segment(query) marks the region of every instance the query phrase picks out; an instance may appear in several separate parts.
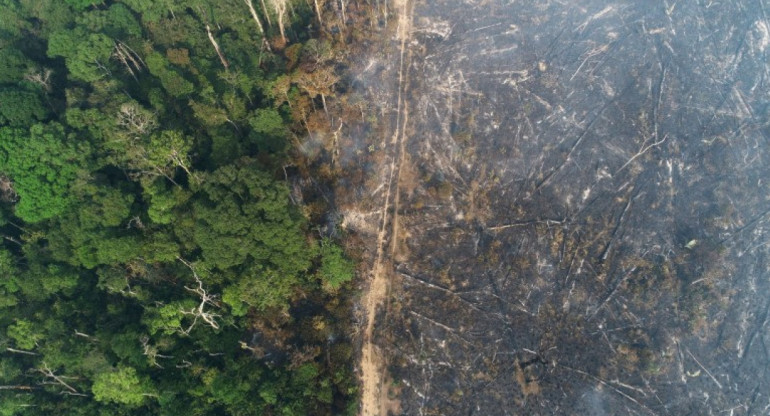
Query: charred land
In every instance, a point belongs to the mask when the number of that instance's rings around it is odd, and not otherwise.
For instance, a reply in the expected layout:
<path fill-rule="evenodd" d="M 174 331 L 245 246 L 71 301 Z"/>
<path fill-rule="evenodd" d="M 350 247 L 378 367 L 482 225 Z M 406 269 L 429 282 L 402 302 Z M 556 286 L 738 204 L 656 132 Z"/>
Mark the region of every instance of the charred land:
<path fill-rule="evenodd" d="M 556 414 L 753 415 L 766 413 L 770 402 L 768 394 L 768 211 L 768 54 L 770 27 L 763 1 L 647 3 L 585 0 L 577 2 L 540 1 L 408 2 L 369 6 L 371 35 L 351 69 L 350 91 L 370 104 L 359 122 L 344 122 L 331 165 L 338 173 L 335 195 L 341 223 L 367 261 L 360 268 L 367 275 L 358 319 L 362 329 L 363 414 L 456 415 Z M 378 375 L 367 381 L 367 361 Z"/>

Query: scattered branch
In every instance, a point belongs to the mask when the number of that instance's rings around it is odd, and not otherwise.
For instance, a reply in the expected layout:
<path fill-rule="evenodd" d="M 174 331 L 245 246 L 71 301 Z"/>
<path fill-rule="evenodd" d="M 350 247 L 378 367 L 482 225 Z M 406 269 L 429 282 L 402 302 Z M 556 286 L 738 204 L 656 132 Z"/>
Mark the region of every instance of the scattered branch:
<path fill-rule="evenodd" d="M 593 379 L 605 386 L 609 388 L 630 401 L 654 415 L 655 413 L 651 409 L 640 402 L 631 396 L 614 387 L 611 383 L 591 374 L 584 371 L 566 366 L 562 366 L 562 367 Z M 626 385 L 624 383 L 620 383 L 621 387 Z M 638 391 L 637 387 L 633 389 Z M 615 381 L 619 383 L 616 379 Z"/>
<path fill-rule="evenodd" d="M 492 231 L 499 231 L 515 227 L 520 227 L 533 225 L 544 224 L 548 226 L 555 225 L 559 225 L 564 223 L 565 219 L 560 220 L 554 219 L 535 219 L 531 220 L 518 221 L 513 223 L 503 225 L 488 227 L 487 230 Z"/>
<path fill-rule="evenodd" d="M 666 141 L 668 135 L 666 134 L 663 138 L 645 147 L 644 148 L 644 144 L 648 141 L 643 142 L 643 147 L 633 156 L 620 168 L 615 172 L 615 176 L 616 175 L 626 168 L 630 164 L 639 157 L 645 153 L 652 148 L 660 145 Z"/>
<path fill-rule="evenodd" d="M 685 350 L 692 359 L 697 363 L 699 367 L 705 371 L 706 373 L 718 387 L 720 389 L 722 389 L 722 386 L 719 382 L 706 367 L 702 365 L 696 357 L 691 353 L 689 349 L 685 348 Z"/>

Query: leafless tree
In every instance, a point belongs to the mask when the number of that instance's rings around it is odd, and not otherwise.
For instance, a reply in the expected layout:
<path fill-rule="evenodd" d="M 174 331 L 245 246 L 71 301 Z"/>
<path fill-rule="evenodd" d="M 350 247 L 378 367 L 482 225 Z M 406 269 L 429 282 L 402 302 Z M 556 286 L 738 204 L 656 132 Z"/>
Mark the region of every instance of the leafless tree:
<path fill-rule="evenodd" d="M 260 33 L 264 38 L 265 35 L 265 31 L 263 26 L 253 5 L 252 0 L 244 0 L 249 10 L 252 17 L 255 22 Z"/>
<path fill-rule="evenodd" d="M 273 7 L 275 9 L 278 20 L 278 24 L 280 33 L 284 44 L 287 42 L 285 31 L 285 24 L 284 20 L 286 16 L 287 10 L 287 6 L 288 0 L 270 0 Z"/>
<path fill-rule="evenodd" d="M 324 3 L 319 4 L 319 0 L 313 0 L 314 2 L 315 9 L 319 23 L 320 26 L 323 27 L 323 22 L 321 8 L 321 4 L 323 4 Z"/>
<path fill-rule="evenodd" d="M 136 103 L 123 103 L 120 108 L 117 115 L 117 121 L 118 126 L 125 128 L 132 137 L 133 138 L 147 134 L 154 130 L 157 125 L 155 120 L 151 113 L 141 108 Z"/>
<path fill-rule="evenodd" d="M 112 55 L 112 57 L 121 62 L 134 79 L 136 79 L 135 71 L 141 71 L 146 65 L 139 55 L 132 49 L 124 43 L 116 40 Z"/>
<path fill-rule="evenodd" d="M 198 180 L 198 177 L 189 169 L 188 164 L 188 158 L 186 154 L 182 153 L 177 149 L 173 148 L 169 154 L 169 158 L 172 163 L 176 166 L 182 169 L 187 173 L 189 178 L 196 181 Z"/>
<path fill-rule="evenodd" d="M 346 5 L 345 0 L 339 0 L 340 4 L 341 14 L 342 12 L 343 26 L 347 20 L 346 17 Z"/>
<path fill-rule="evenodd" d="M 260 0 L 263 12 L 267 22 L 269 28 L 272 24 L 270 17 L 270 14 L 264 0 Z"/>
<path fill-rule="evenodd" d="M 271 50 L 270 46 L 266 39 L 266 33 L 256 10 L 253 5 L 252 0 L 244 0 L 246 4 L 249 9 L 251 15 L 257 26 L 259 32 L 262 37 L 262 42 L 265 47 L 269 50 Z M 267 10 L 264 4 L 264 0 L 262 0 L 264 12 L 265 16 L 268 16 Z M 269 22 L 269 16 L 268 19 Z"/>
<path fill-rule="evenodd" d="M 168 359 L 173 358 L 173 356 L 164 355 L 159 353 L 157 347 L 149 343 L 149 336 L 142 336 L 140 339 L 143 349 L 143 355 L 147 356 L 149 361 L 151 365 L 162 369 L 164 367 L 157 363 L 157 358 L 161 358 Z"/>
<path fill-rule="evenodd" d="M 24 75 L 24 79 L 28 81 L 41 86 L 49 93 L 51 89 L 50 82 L 50 78 L 53 73 L 52 69 L 47 69 L 36 71 L 31 71 Z"/>
<path fill-rule="evenodd" d="M 179 329 L 182 334 L 188 335 L 200 319 L 207 325 L 214 329 L 219 329 L 220 325 L 216 320 L 222 316 L 208 310 L 209 307 L 220 308 L 218 300 L 219 296 L 207 292 L 203 285 L 203 283 L 193 265 L 180 257 L 176 258 L 190 269 L 197 284 L 197 287 L 192 287 L 185 286 L 185 289 L 196 294 L 200 298 L 200 302 L 197 307 L 192 308 L 188 310 L 182 310 L 181 312 L 186 315 L 191 315 L 194 321 L 185 329 Z"/>
<path fill-rule="evenodd" d="M 58 385 L 66 389 L 61 391 L 62 395 L 63 394 L 87 397 L 87 395 L 80 392 L 65 381 L 73 379 L 73 377 L 62 376 L 55 374 L 53 370 L 52 371 L 44 361 L 43 363 L 43 367 L 36 370 L 47 378 L 41 383 L 44 384 Z"/>
<path fill-rule="evenodd" d="M 227 71 L 229 68 L 229 64 L 221 50 L 212 33 L 209 25 L 207 23 L 206 28 L 208 37 L 214 48 L 221 62 Z"/>

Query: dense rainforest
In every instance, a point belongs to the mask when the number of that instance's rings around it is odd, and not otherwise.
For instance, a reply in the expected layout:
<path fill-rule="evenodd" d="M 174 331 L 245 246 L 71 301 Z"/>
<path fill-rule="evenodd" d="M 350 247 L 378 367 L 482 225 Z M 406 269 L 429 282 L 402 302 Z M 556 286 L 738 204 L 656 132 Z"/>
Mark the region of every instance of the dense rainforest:
<path fill-rule="evenodd" d="M 322 113 L 338 79 L 333 62 L 334 47 L 318 37 L 319 3 L 285 0 L 0 0 L 0 361 L 0 415 L 333 415 L 355 413 L 357 389 L 351 362 L 349 285 L 354 275 L 353 264 L 318 221 L 324 208 L 310 208 L 289 181 L 300 172 L 294 154 L 297 140 Z"/>

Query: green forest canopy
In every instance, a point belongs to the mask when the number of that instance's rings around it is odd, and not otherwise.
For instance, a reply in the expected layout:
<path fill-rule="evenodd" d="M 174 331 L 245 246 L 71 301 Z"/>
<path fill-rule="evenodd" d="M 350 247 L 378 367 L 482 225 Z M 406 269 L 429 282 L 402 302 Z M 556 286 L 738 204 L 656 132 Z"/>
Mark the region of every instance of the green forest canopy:
<path fill-rule="evenodd" d="M 333 415 L 355 413 L 356 384 L 353 380 L 344 287 L 353 277 L 353 265 L 333 241 L 319 237 L 299 206 L 293 204 L 282 168 L 289 161 L 292 135 L 317 94 L 328 94 L 335 79 L 317 56 L 329 45 L 308 36 L 313 11 L 303 2 L 292 3 L 288 14 L 285 0 L 253 3 L 241 0 L 62 0 L 0 0 L 0 317 L 0 415 Z"/>

